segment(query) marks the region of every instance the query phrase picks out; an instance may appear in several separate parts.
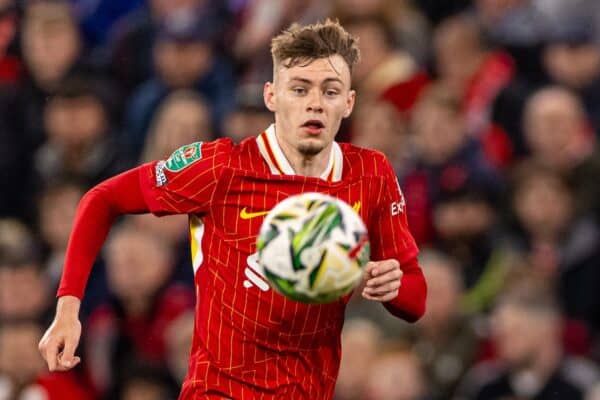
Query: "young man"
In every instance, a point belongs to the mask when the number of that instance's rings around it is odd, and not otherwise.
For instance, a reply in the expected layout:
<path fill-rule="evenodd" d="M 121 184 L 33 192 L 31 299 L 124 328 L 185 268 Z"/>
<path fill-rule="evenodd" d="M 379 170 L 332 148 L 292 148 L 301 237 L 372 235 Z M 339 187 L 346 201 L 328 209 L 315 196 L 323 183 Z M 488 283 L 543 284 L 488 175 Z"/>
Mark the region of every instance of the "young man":
<path fill-rule="evenodd" d="M 360 56 L 356 42 L 338 23 L 328 22 L 303 27 L 293 26 L 273 40 L 274 80 L 264 85 L 265 104 L 275 115 L 275 123 L 264 132 L 237 145 L 225 138 L 209 143 L 196 143 L 179 148 L 166 160 L 146 164 L 110 179 L 94 188 L 82 199 L 68 249 L 55 320 L 40 343 L 40 349 L 51 370 L 67 371 L 80 361 L 73 355 L 82 329 L 78 320 L 79 305 L 92 264 L 115 217 L 124 213 L 189 214 L 197 300 L 195 332 L 187 376 L 180 399 L 214 399 L 218 398 L 253 399 L 331 399 L 340 361 L 340 336 L 347 297 L 331 304 L 307 305 L 289 300 L 276 293 L 258 273 L 255 240 L 265 212 L 288 196 L 309 191 L 317 191 L 336 196 L 358 208 L 369 229 L 373 259 L 366 267 L 363 298 L 383 303 L 390 312 L 409 321 L 415 321 L 424 313 L 426 285 L 416 257 L 418 250 L 407 228 L 403 198 L 390 164 L 381 153 L 333 142 L 342 119 L 351 115 L 356 93 L 350 87 L 351 69 Z"/>

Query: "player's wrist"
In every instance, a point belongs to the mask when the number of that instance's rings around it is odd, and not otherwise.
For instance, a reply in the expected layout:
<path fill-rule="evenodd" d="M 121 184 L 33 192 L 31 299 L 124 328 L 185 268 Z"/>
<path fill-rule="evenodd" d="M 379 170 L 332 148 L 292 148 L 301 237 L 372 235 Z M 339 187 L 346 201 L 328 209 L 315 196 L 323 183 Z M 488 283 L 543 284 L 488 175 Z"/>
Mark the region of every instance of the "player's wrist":
<path fill-rule="evenodd" d="M 66 319 L 71 318 L 78 319 L 81 302 L 79 298 L 70 295 L 66 295 L 59 298 L 57 304 L 56 319 Z"/>

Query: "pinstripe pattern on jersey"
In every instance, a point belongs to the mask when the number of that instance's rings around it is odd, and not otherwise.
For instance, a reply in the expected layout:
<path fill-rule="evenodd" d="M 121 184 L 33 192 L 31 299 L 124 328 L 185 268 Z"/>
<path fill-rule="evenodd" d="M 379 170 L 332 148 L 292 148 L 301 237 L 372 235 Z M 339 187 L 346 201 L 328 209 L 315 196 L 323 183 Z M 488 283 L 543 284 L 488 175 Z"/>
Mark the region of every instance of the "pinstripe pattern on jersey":
<path fill-rule="evenodd" d="M 244 287 L 246 258 L 255 251 L 255 239 L 263 218 L 241 219 L 238 214 L 245 206 L 250 210 L 268 210 L 290 195 L 310 191 L 317 191 L 337 196 L 350 204 L 361 203 L 360 214 L 367 224 L 371 237 L 374 259 L 415 256 L 416 250 L 403 220 L 390 214 L 389 202 L 397 199 L 396 183 L 388 163 L 381 155 L 344 144 L 339 146 L 339 157 L 332 157 L 331 168 L 327 173 L 328 180 L 275 173 L 261 149 L 260 138 L 251 138 L 236 146 L 224 143 L 203 145 L 204 158 L 178 174 L 167 176 L 168 184 L 155 188 L 155 179 L 150 172 L 147 182 L 155 203 L 152 210 L 159 213 L 190 212 L 203 223 L 204 235 L 196 247 L 203 250 L 202 266 L 195 274 L 197 300 L 195 329 L 188 373 L 180 398 L 182 400 L 220 398 L 253 399 L 328 400 L 332 398 L 340 359 L 340 336 L 346 299 L 327 305 L 306 305 L 289 300 L 272 290 L 264 291 L 255 286 Z"/>

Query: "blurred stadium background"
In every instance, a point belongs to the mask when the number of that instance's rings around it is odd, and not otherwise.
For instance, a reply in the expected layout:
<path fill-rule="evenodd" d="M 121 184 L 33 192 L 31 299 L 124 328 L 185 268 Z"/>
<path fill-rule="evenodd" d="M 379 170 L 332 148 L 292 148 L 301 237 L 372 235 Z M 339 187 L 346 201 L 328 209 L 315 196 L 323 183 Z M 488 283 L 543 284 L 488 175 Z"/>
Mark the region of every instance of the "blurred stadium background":
<path fill-rule="evenodd" d="M 360 97 L 352 118 L 344 123 L 338 139 L 381 150 L 393 161 L 407 201 L 410 226 L 422 250 L 421 263 L 429 284 L 428 312 L 414 327 L 389 317 L 379 305 L 352 299 L 343 338 L 344 351 L 336 400 L 521 399 L 600 400 L 600 148 L 600 2 L 594 0 L 75 0 L 68 1 L 0 0 L 0 399 L 112 399 L 135 400 L 174 399 L 185 372 L 192 330 L 194 301 L 185 216 L 162 218 L 139 216 L 124 218 L 115 228 L 92 274 L 82 311 L 84 333 L 79 351 L 84 363 L 68 374 L 48 374 L 37 351 L 37 342 L 52 317 L 64 254 L 78 200 L 92 185 L 130 166 L 166 156 L 182 144 L 230 135 L 236 141 L 261 132 L 273 119 L 262 105 L 262 83 L 271 77 L 269 38 L 294 21 L 307 23 L 333 16 L 360 39 L 363 60 L 352 79 Z"/>

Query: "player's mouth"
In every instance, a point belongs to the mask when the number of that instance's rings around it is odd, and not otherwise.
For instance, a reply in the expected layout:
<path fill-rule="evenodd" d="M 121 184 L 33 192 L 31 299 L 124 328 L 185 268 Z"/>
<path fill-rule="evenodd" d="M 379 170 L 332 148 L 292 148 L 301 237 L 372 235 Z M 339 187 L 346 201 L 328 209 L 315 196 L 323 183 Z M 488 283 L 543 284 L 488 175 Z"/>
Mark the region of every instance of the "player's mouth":
<path fill-rule="evenodd" d="M 322 132 L 325 127 L 325 125 L 319 120 L 309 120 L 300 126 L 303 128 L 311 135 L 318 135 Z"/>

